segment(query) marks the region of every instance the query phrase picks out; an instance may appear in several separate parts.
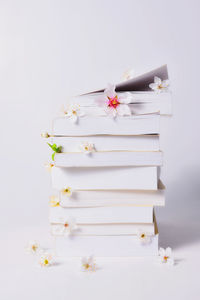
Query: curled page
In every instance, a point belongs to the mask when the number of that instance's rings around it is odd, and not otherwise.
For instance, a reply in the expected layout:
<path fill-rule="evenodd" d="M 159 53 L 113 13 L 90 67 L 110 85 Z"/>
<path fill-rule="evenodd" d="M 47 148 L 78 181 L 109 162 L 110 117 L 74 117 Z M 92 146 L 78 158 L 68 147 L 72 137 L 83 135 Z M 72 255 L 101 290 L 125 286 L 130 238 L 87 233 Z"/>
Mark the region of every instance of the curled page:
<path fill-rule="evenodd" d="M 160 67 L 149 72 L 131 79 L 120 83 L 116 85 L 116 92 L 129 91 L 153 91 L 149 88 L 149 84 L 153 82 L 154 82 L 154 77 L 156 76 L 164 80 L 168 79 L 168 72 L 167 65 L 164 65 Z M 104 89 L 100 90 L 99 90 L 87 93 L 85 94 L 99 93 L 104 91 Z"/>

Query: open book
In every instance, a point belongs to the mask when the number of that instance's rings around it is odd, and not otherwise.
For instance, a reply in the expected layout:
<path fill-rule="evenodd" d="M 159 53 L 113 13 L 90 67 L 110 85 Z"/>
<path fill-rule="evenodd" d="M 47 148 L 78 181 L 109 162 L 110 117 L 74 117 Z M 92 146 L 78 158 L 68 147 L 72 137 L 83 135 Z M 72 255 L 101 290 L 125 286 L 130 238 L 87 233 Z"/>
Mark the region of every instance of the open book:
<path fill-rule="evenodd" d="M 154 83 L 154 77 L 159 77 L 162 81 L 168 79 L 168 75 L 167 64 L 160 67 L 142 75 L 136 77 L 129 80 L 124 81 L 115 85 L 115 90 L 119 95 L 125 93 L 129 92 L 131 96 L 131 101 L 128 105 L 133 115 L 147 114 L 151 113 L 160 112 L 161 115 L 171 115 L 172 113 L 171 93 L 167 90 L 158 93 L 152 90 L 149 86 L 152 83 Z M 74 102 L 79 104 L 83 108 L 87 115 L 94 115 L 101 116 L 106 115 L 104 109 L 97 104 L 99 96 L 103 94 L 105 89 L 102 89 L 94 91 L 78 96 L 74 97 Z"/>

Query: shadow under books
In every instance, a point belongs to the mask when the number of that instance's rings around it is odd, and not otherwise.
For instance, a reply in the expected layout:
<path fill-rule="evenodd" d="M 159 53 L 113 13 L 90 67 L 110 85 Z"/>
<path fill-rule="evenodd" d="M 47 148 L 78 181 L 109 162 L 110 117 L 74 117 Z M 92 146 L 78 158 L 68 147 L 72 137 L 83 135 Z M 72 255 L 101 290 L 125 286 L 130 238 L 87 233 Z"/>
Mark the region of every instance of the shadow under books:
<path fill-rule="evenodd" d="M 173 248 L 177 248 L 200 241 L 200 197 L 200 170 L 195 170 L 195 167 L 192 171 L 187 169 L 184 173 L 183 171 L 184 176 L 178 178 L 176 182 L 167 186 L 166 197 L 166 207 L 156 208 L 156 214 L 159 227 L 159 244 L 161 247 L 165 247 L 169 246 Z"/>

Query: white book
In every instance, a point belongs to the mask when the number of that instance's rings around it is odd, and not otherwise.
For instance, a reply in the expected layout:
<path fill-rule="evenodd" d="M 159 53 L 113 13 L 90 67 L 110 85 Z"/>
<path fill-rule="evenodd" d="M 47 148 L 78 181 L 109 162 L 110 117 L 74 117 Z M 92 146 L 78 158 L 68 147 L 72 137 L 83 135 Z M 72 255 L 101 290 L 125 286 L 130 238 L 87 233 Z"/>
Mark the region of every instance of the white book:
<path fill-rule="evenodd" d="M 124 206 L 118 207 L 106 207 L 72 208 L 65 208 L 58 206 L 56 207 L 50 207 L 49 212 L 49 219 L 50 223 L 58 223 L 62 220 L 67 220 L 70 218 L 74 218 L 77 224 L 88 223 L 98 224 L 99 223 L 153 223 L 153 206 L 138 206 L 122 207 Z"/>
<path fill-rule="evenodd" d="M 85 142 L 87 142 L 94 145 L 97 151 L 109 151 L 113 150 L 124 151 L 156 151 L 160 150 L 159 135 L 146 135 L 124 136 L 108 136 L 94 135 L 96 136 L 80 137 L 51 137 L 51 143 L 62 147 L 63 152 L 80 152 L 80 145 Z"/>
<path fill-rule="evenodd" d="M 161 166 L 163 162 L 163 153 L 160 151 L 109 151 L 111 152 L 105 151 L 106 152 L 96 152 L 88 154 L 81 152 L 77 152 L 59 153 L 55 154 L 55 166 L 60 167 L 107 167 L 112 166 L 110 167 L 137 166 Z"/>
<path fill-rule="evenodd" d="M 137 235 L 139 231 L 140 232 L 144 232 L 148 235 L 154 235 L 155 233 L 154 227 L 154 223 L 137 223 L 123 224 L 125 223 L 119 224 L 113 224 L 109 223 L 111 224 L 79 224 L 77 228 L 73 233 L 73 236 L 81 235 L 82 236 L 111 236 L 132 235 L 130 236 Z M 69 234 L 63 230 L 64 223 L 51 223 L 51 234 L 54 236 L 65 236 Z"/>
<path fill-rule="evenodd" d="M 53 124 L 53 136 L 79 136 L 102 135 L 132 135 L 155 134 L 159 134 L 160 128 L 160 114 L 156 113 L 156 114 L 139 115 L 135 116 L 130 116 L 118 117 L 114 119 L 110 117 L 106 116 L 86 116 L 80 117 L 77 123 L 73 123 L 68 117 L 61 117 L 54 119 Z"/>
<path fill-rule="evenodd" d="M 143 92 L 130 92 L 132 99 L 130 104 L 128 105 L 133 115 L 142 114 L 154 113 L 159 111 L 161 115 L 172 115 L 172 97 L 170 92 L 157 93 L 150 91 L 145 91 Z M 102 95 L 104 93 L 95 93 L 93 94 L 88 94 L 80 96 L 74 97 L 72 100 L 74 103 L 79 104 L 86 115 L 97 115 L 101 116 L 106 115 L 106 110 L 98 105 L 98 100 Z M 120 92 L 118 94 L 119 96 L 124 93 Z"/>
<path fill-rule="evenodd" d="M 158 233 L 151 237 L 151 242 L 144 245 L 139 240 L 137 236 L 81 236 L 67 236 L 69 237 L 58 236 L 53 238 L 54 245 L 55 255 L 59 257 L 81 257 L 94 255 L 94 257 L 135 257 L 158 256 Z"/>
<path fill-rule="evenodd" d="M 155 93 L 149 86 L 150 83 L 154 82 L 154 77 L 156 76 L 164 80 L 168 79 L 168 75 L 167 64 L 160 67 L 149 72 L 122 82 L 116 85 L 116 92 L 120 94 L 125 92 L 129 92 L 132 97 L 131 103 L 129 106 L 133 114 L 139 114 L 150 113 L 154 112 L 159 111 L 161 115 L 172 115 L 171 92 L 166 91 L 159 93 Z M 105 88 L 100 90 L 91 92 L 74 98 L 73 101 L 80 104 L 84 109 L 88 110 L 88 113 L 94 113 L 94 108 L 98 102 L 94 101 L 98 96 L 104 92 Z M 96 108 L 99 114 L 106 113 L 100 108 Z"/>
<path fill-rule="evenodd" d="M 51 173 L 52 181 L 52 185 L 54 189 L 61 190 L 65 187 L 70 186 L 72 189 L 77 190 L 81 189 L 82 190 L 120 190 L 157 190 L 157 167 L 116 167 L 94 168 L 63 168 L 53 167 Z"/>
<path fill-rule="evenodd" d="M 90 191 L 84 190 L 79 190 L 73 191 L 72 195 L 69 197 L 64 194 L 60 192 L 59 194 L 60 202 L 60 207 L 89 207 L 122 206 L 141 206 L 145 205 L 158 206 L 165 206 L 165 187 L 160 180 L 158 183 L 158 190 L 153 191 L 151 190 L 91 190 Z"/>

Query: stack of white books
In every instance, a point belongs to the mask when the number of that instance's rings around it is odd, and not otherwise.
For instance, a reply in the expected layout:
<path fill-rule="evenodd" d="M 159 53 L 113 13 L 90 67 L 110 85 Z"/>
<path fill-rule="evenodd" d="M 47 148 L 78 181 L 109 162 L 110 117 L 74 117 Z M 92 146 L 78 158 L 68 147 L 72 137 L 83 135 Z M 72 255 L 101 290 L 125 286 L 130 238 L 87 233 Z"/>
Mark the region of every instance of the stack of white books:
<path fill-rule="evenodd" d="M 89 255 L 112 257 L 147 256 L 158 255 L 158 230 L 155 217 L 154 206 L 165 206 L 165 188 L 159 177 L 159 169 L 163 163 L 163 154 L 159 146 L 160 128 L 160 118 L 164 115 L 171 115 L 171 95 L 168 89 L 168 80 L 167 67 L 164 66 L 142 76 L 125 81 L 115 87 L 110 85 L 106 89 L 72 98 L 72 102 L 66 109 L 62 117 L 56 118 L 53 122 L 52 135 L 47 135 L 49 139 L 49 144 L 53 150 L 53 162 L 51 170 L 52 184 L 53 189 L 57 191 L 57 195 L 51 198 L 49 219 L 55 247 L 56 255 L 61 256 L 91 256 Z"/>

